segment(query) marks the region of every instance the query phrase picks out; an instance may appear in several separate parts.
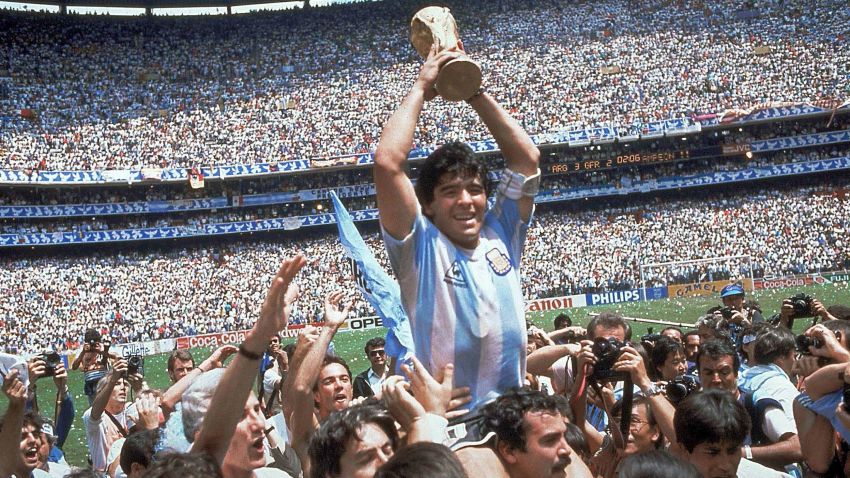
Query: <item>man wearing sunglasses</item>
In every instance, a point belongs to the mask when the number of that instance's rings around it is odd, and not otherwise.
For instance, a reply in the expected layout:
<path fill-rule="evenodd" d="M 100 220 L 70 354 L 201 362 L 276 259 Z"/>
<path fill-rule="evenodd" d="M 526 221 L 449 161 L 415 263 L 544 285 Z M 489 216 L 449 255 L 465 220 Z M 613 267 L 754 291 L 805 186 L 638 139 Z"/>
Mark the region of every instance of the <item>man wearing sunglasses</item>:
<path fill-rule="evenodd" d="M 385 348 L 385 339 L 378 337 L 368 340 L 364 348 L 367 358 L 370 363 L 370 367 L 355 377 L 353 386 L 354 398 L 375 396 L 376 391 L 380 390 L 382 384 L 387 377 L 387 372 Z"/>

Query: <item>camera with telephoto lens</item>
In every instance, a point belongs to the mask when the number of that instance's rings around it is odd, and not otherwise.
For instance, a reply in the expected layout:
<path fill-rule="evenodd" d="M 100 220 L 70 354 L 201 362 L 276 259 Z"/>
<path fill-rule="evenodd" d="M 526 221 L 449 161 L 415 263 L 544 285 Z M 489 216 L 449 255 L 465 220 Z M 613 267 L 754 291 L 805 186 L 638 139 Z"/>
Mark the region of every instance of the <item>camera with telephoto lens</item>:
<path fill-rule="evenodd" d="M 50 377 L 55 376 L 57 367 L 61 364 L 61 357 L 58 353 L 52 352 L 43 352 L 37 357 L 44 362 L 45 368 L 44 377 Z"/>
<path fill-rule="evenodd" d="M 611 369 L 622 353 L 622 348 L 628 345 L 612 337 L 608 338 L 599 337 L 594 340 L 592 351 L 597 360 L 590 378 L 594 380 L 600 380 L 609 378 L 617 374 Z"/>
<path fill-rule="evenodd" d="M 135 354 L 127 356 L 127 375 L 133 375 L 138 373 L 144 376 L 144 358 L 140 355 Z"/>
<path fill-rule="evenodd" d="M 805 293 L 799 293 L 786 299 L 791 302 L 794 310 L 792 318 L 806 317 L 810 317 L 814 315 L 812 311 L 813 298 Z"/>
<path fill-rule="evenodd" d="M 810 347 L 820 348 L 824 345 L 822 341 L 815 337 L 810 337 L 802 334 L 795 337 L 797 353 L 809 355 L 810 353 Z"/>
<path fill-rule="evenodd" d="M 666 395 L 672 404 L 676 405 L 686 398 L 690 394 L 698 389 L 699 386 L 694 377 L 689 375 L 679 375 L 668 383 L 665 388 Z"/>

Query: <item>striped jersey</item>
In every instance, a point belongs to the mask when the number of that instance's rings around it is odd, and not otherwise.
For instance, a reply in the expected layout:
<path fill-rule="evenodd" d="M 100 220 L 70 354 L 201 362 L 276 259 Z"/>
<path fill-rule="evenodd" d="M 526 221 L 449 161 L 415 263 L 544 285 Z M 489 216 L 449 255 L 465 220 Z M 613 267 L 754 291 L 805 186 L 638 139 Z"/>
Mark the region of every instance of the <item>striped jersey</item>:
<path fill-rule="evenodd" d="M 494 205 L 485 215 L 478 246 L 473 250 L 457 247 L 419 210 L 410 234 L 402 240 L 396 240 L 384 230 L 383 235 L 392 267 L 399 281 L 403 305 L 409 318 L 417 358 L 433 373 L 451 362 L 455 366 L 454 387 L 470 386 L 473 401 L 466 407 L 473 409 L 495 398 L 507 389 L 522 385 L 525 373 L 526 347 L 527 339 L 519 270 L 528 224 L 520 219 L 517 202 L 499 195 Z"/>

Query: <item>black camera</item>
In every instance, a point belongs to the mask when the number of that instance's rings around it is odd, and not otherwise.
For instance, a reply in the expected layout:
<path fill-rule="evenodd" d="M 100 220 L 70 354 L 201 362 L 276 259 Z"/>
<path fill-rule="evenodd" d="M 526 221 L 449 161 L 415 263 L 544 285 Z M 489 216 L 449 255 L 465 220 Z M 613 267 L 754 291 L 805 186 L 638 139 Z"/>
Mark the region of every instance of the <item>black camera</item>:
<path fill-rule="evenodd" d="M 665 389 L 666 395 L 670 402 L 676 405 L 686 398 L 690 394 L 698 389 L 699 387 L 694 377 L 689 375 L 681 375 L 667 383 Z"/>
<path fill-rule="evenodd" d="M 795 295 L 786 299 L 786 300 L 790 301 L 794 309 L 793 318 L 806 317 L 813 316 L 812 308 L 813 298 L 805 293 L 799 293 Z"/>
<path fill-rule="evenodd" d="M 726 321 L 731 320 L 732 317 L 735 312 L 734 308 L 728 307 L 724 307 L 720 309 L 718 311 Z"/>
<path fill-rule="evenodd" d="M 606 338 L 600 337 L 595 339 L 592 347 L 592 351 L 597 360 L 592 374 L 590 378 L 594 380 L 600 380 L 609 378 L 617 374 L 611 369 L 622 353 L 622 349 L 627 345 L 614 338 Z"/>
<path fill-rule="evenodd" d="M 137 373 L 144 375 L 144 358 L 140 355 L 129 355 L 127 358 L 127 375 L 133 375 Z"/>
<path fill-rule="evenodd" d="M 810 337 L 802 334 L 795 337 L 795 339 L 797 352 L 801 354 L 810 354 L 810 347 L 820 348 L 824 345 L 822 341 L 815 337 Z"/>
<path fill-rule="evenodd" d="M 568 330 L 563 336 L 561 340 L 567 343 L 576 343 L 582 340 L 586 337 L 586 332 L 578 332 L 575 330 Z"/>
<path fill-rule="evenodd" d="M 639 341 L 642 343 L 649 343 L 654 345 L 657 341 L 661 339 L 662 335 L 654 332 L 653 327 L 647 327 L 647 333 L 641 336 Z"/>
<path fill-rule="evenodd" d="M 45 370 L 44 377 L 50 377 L 55 376 L 57 367 L 61 364 L 61 357 L 58 353 L 52 352 L 43 352 L 37 357 L 44 362 L 45 366 Z"/>

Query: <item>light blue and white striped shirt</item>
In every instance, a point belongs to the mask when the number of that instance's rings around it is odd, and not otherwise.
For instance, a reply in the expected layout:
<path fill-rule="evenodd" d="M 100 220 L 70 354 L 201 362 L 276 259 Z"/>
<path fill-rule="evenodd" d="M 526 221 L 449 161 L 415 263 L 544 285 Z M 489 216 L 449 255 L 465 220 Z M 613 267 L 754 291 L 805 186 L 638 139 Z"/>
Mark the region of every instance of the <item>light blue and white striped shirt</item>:
<path fill-rule="evenodd" d="M 432 373 L 450 363 L 455 365 L 454 387 L 470 386 L 473 399 L 468 408 L 473 409 L 493 399 L 510 388 L 522 385 L 525 372 L 525 348 L 527 339 L 519 269 L 528 223 L 521 220 L 517 202 L 499 195 L 493 207 L 486 213 L 478 246 L 473 251 L 458 247 L 419 211 L 410 234 L 402 240 L 396 240 L 383 230 L 383 237 L 393 269 L 399 281 L 403 304 L 410 320 L 416 356 Z"/>

